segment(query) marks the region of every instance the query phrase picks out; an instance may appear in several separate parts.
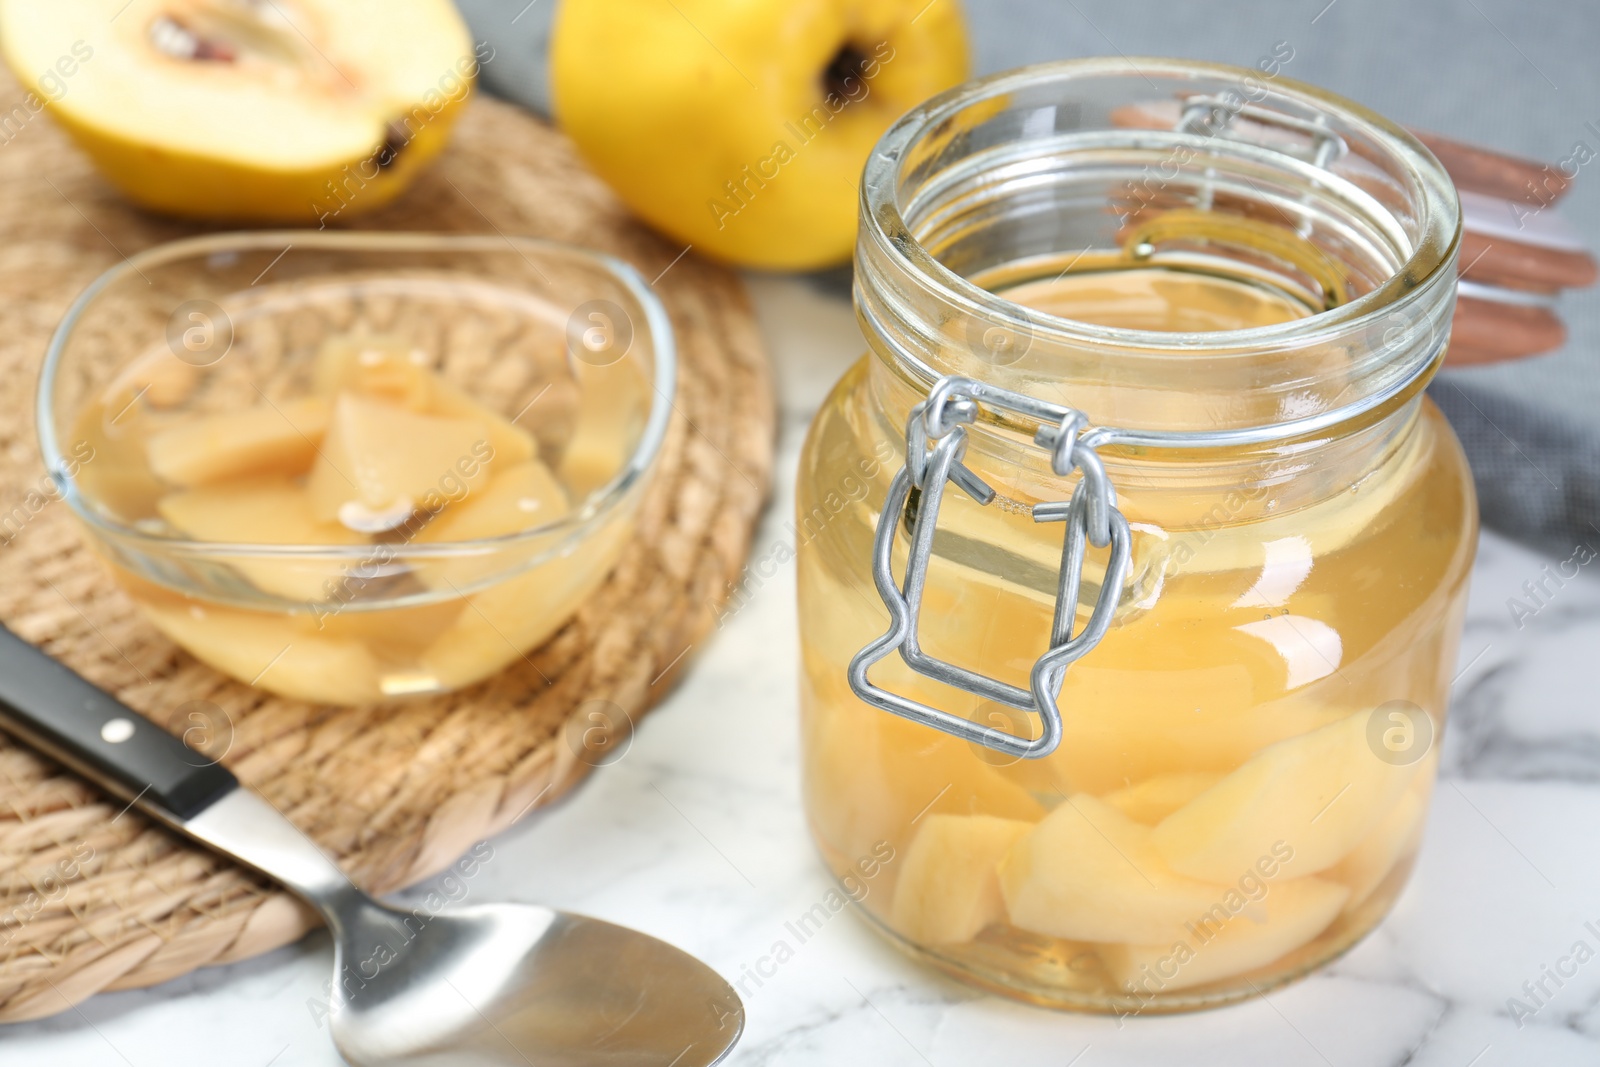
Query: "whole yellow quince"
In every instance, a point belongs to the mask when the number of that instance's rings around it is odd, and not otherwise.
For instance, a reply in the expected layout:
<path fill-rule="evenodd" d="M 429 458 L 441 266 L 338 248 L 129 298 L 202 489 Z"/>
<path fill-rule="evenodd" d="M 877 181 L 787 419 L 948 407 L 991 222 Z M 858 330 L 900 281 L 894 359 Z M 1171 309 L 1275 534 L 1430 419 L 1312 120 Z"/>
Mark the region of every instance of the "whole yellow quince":
<path fill-rule="evenodd" d="M 704 253 L 733 263 L 773 269 L 806 269 L 847 260 L 855 238 L 859 176 L 871 148 L 887 127 L 909 108 L 966 78 L 968 50 L 962 13 L 955 0 L 561 0 L 550 50 L 555 115 L 591 165 L 641 218 Z"/>

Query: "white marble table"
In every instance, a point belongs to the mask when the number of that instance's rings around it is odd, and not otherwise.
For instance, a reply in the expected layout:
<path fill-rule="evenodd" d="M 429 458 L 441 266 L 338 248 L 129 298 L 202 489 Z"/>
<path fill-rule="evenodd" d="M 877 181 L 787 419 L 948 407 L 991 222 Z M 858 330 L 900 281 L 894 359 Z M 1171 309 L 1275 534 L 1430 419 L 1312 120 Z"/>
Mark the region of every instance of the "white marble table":
<path fill-rule="evenodd" d="M 1139 1064 L 1487 1067 L 1600 1065 L 1600 958 L 1572 961 L 1575 942 L 1600 949 L 1600 560 L 1563 585 L 1547 579 L 1545 605 L 1519 625 L 1507 603 L 1559 562 L 1487 534 L 1481 547 L 1439 788 L 1419 868 L 1392 917 L 1354 951 L 1318 975 L 1255 1002 L 1197 1015 L 1123 1020 L 1052 1013 L 977 993 L 909 964 L 846 911 L 836 916 L 747 997 L 748 1031 L 732 1062 L 739 1065 L 1099 1067 Z M 678 692 L 642 724 L 629 751 L 564 802 L 492 841 L 493 858 L 456 892 L 468 898 L 537 900 L 632 925 L 686 947 L 736 981 L 787 935 L 784 924 L 816 903 L 831 885 L 810 846 L 800 809 L 796 749 L 796 641 L 792 564 L 780 568 L 706 646 Z M 264 958 L 196 973 L 153 989 L 99 996 L 72 1014 L 0 1030 L 0 1064 L 48 1067 L 287 1067 L 339 1063 L 314 1011 L 332 967 L 329 942 L 320 932 Z M 783 413 L 777 496 L 756 544 L 757 559 L 788 537 L 794 459 L 812 410 L 860 347 L 848 306 L 797 282 L 758 278 L 752 283 L 779 369 Z M 1536 1012 L 1518 1020 L 1507 1001 L 1514 996 Z"/>

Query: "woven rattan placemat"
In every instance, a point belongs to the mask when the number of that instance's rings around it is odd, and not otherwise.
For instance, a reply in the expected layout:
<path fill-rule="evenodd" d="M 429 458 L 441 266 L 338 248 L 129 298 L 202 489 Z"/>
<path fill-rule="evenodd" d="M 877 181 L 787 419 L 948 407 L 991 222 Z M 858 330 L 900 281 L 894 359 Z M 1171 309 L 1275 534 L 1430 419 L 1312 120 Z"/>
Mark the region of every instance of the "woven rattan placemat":
<path fill-rule="evenodd" d="M 369 891 L 388 892 L 438 873 L 472 844 L 559 795 L 594 763 L 572 739 L 588 701 L 606 701 L 635 718 L 672 686 L 742 566 L 769 480 L 774 422 L 768 368 L 745 296 L 735 277 L 640 228 L 552 129 L 504 104 L 478 98 L 462 119 L 451 151 L 400 203 L 352 225 L 381 229 L 535 235 L 612 251 L 637 266 L 665 299 L 678 333 L 681 368 L 676 414 L 634 544 L 592 604 L 527 661 L 468 691 L 417 702 L 352 709 L 312 706 L 264 694 L 223 677 L 176 649 L 139 616 L 84 546 L 67 507 L 51 499 L 34 440 L 33 391 L 47 337 L 79 289 L 122 256 L 196 230 L 127 208 L 42 113 L 0 147 L 0 476 L 0 594 L 0 621 L 175 732 L 187 730 L 196 705 L 220 709 L 228 742 L 224 763 L 330 851 Z M 47 761 L 0 736 L 0 1022 L 52 1015 L 100 990 L 146 986 L 206 965 L 246 958 L 297 939 L 316 921 L 303 906 L 263 881 L 173 836 Z M 10 78 L 0 74 L 0 102 L 7 108 L 23 95 Z"/>

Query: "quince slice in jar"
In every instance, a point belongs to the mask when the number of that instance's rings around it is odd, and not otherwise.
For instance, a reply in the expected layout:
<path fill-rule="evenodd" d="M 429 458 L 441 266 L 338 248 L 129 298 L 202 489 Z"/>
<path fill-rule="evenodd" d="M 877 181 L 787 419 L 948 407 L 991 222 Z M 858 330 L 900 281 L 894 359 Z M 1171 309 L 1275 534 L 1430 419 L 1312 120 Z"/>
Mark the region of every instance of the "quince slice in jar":
<path fill-rule="evenodd" d="M 1416 773 L 1418 764 L 1398 765 L 1379 757 L 1368 740 L 1368 712 L 1357 711 L 1317 730 L 1269 745 L 1204 793 L 1163 820 L 1153 831 L 1153 843 L 1171 869 L 1196 878 L 1229 883 L 1251 869 L 1260 857 L 1286 845 L 1294 854 L 1282 864 L 1287 877 L 1305 876 L 1327 869 L 1348 854 L 1391 812 Z"/>
<path fill-rule="evenodd" d="M 1032 829 L 1034 823 L 983 815 L 968 816 L 932 814 L 925 817 L 906 853 L 893 896 L 891 925 L 911 941 L 927 944 L 967 942 L 989 925 L 1006 921 L 1005 905 L 996 873 L 997 865 L 1018 838 Z"/>
<path fill-rule="evenodd" d="M 337 397 L 328 433 L 307 484 L 314 516 L 325 521 L 338 521 L 354 529 L 370 532 L 396 527 L 421 506 L 436 511 L 453 496 L 476 492 L 488 481 L 490 449 L 487 426 L 482 420 L 443 418 L 417 413 L 346 392 Z"/>
<path fill-rule="evenodd" d="M 505 536 L 562 519 L 571 511 L 564 489 L 545 466 L 537 460 L 529 460 L 500 470 L 482 491 L 445 510 L 416 536 L 416 543 L 464 542 Z M 431 588 L 461 589 L 516 564 L 514 554 L 505 550 L 448 560 L 421 560 L 415 565 L 419 578 Z"/>
<path fill-rule="evenodd" d="M 183 486 L 198 486 L 263 474 L 302 474 L 311 466 L 329 422 L 331 404 L 322 397 L 305 397 L 274 403 L 263 403 L 247 410 L 181 417 L 151 435 L 146 444 L 146 458 L 153 473 L 167 483 Z"/>
<path fill-rule="evenodd" d="M 910 836 L 919 820 L 942 814 L 962 816 L 983 815 L 1030 822 L 1043 818 L 1046 809 L 1028 791 L 976 757 L 965 742 L 864 706 L 850 693 L 843 672 L 818 663 L 814 650 L 807 650 L 803 684 L 819 691 L 808 699 L 807 746 L 811 754 L 807 762 L 805 787 L 808 813 L 818 837 L 848 862 L 870 854 L 881 840 L 898 844 Z M 898 876 L 894 864 L 887 873 Z"/>
<path fill-rule="evenodd" d="M 1051 937 L 1101 942 L 1166 943 L 1181 932 L 1185 923 L 1207 912 L 1229 888 L 1190 878 L 1171 870 L 1151 843 L 1151 830 L 1095 797 L 1080 793 L 1059 805 L 1029 833 L 1018 840 L 999 865 L 999 879 L 1012 925 Z"/>
<path fill-rule="evenodd" d="M 331 396 L 345 389 L 419 413 L 480 421 L 486 425 L 494 459 L 502 464 L 519 463 L 533 458 L 537 449 L 531 433 L 477 401 L 430 369 L 428 353 L 399 339 L 387 336 L 340 335 L 323 342 L 312 373 L 315 392 Z"/>
<path fill-rule="evenodd" d="M 1357 847 L 1321 876 L 1350 887 L 1351 894 L 1345 910 L 1350 911 L 1363 903 L 1384 880 L 1400 858 L 1415 848 L 1420 839 L 1427 810 L 1426 795 L 1433 782 L 1432 764 L 1438 759 L 1436 748 L 1423 762 L 1412 784 L 1392 810 Z"/>
<path fill-rule="evenodd" d="M 1155 607 L 1104 642 L 1067 673 L 1059 698 L 1065 714 L 1060 748 L 1040 762 L 1051 769 L 1062 792 L 1102 795 L 1160 775 L 1202 771 L 1225 775 L 1267 746 L 1324 727 L 1341 716 L 1342 709 L 1285 689 L 1285 660 L 1276 646 L 1231 626 L 1217 626 L 1209 589 L 1171 591 Z M 1034 642 L 1049 629 L 1048 615 L 1042 614 L 1032 629 Z"/>
<path fill-rule="evenodd" d="M 285 478 L 236 482 L 169 493 L 159 500 L 156 510 L 175 529 L 195 540 L 224 543 L 278 545 L 353 545 L 366 543 L 363 536 L 341 525 L 322 521 L 313 516 L 306 491 Z M 330 559 L 275 559 L 232 557 L 226 560 L 260 590 L 291 600 L 314 603 L 329 598 L 327 583 L 339 577 L 342 565 Z"/>
<path fill-rule="evenodd" d="M 1351 893 L 1345 886 L 1311 877 L 1265 884 L 1265 891 L 1258 901 L 1249 901 L 1240 893 L 1226 904 L 1219 900 L 1204 916 L 1198 915 L 1170 941 L 1153 944 L 1114 944 L 1101 946 L 1098 954 L 1119 986 L 1143 994 L 1176 991 L 1250 971 L 1269 963 L 1311 941 L 1331 924 Z M 1244 901 L 1239 908 L 1229 906 L 1236 901 Z"/>
<path fill-rule="evenodd" d="M 1217 783 L 1223 776 L 1210 772 L 1175 772 L 1155 776 L 1139 783 L 1104 795 L 1102 800 L 1137 822 L 1153 826 Z"/>

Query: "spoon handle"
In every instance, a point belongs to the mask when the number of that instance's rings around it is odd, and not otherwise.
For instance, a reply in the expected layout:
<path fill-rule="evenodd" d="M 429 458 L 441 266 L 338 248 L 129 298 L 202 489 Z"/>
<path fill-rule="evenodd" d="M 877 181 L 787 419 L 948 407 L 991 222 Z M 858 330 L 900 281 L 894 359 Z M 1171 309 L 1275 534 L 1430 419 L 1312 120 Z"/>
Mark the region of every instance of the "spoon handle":
<path fill-rule="evenodd" d="M 170 821 L 182 822 L 201 812 L 239 786 L 233 774 L 112 697 L 45 653 L 0 626 L 0 727 L 123 799 L 156 810 Z"/>
<path fill-rule="evenodd" d="M 274 879 L 320 908 L 352 890 L 347 878 L 323 852 L 260 796 L 242 787 L 233 774 L 0 625 L 0 728 L 167 824 Z"/>

